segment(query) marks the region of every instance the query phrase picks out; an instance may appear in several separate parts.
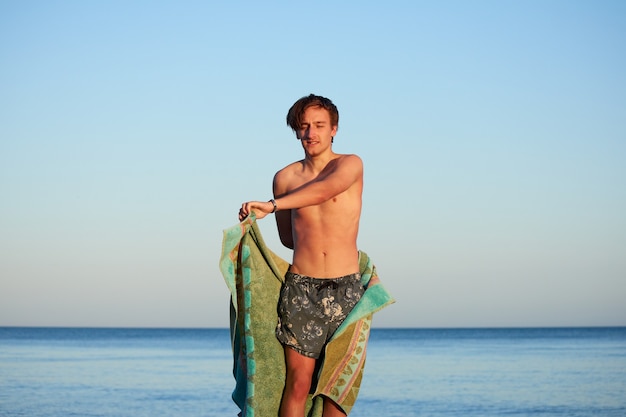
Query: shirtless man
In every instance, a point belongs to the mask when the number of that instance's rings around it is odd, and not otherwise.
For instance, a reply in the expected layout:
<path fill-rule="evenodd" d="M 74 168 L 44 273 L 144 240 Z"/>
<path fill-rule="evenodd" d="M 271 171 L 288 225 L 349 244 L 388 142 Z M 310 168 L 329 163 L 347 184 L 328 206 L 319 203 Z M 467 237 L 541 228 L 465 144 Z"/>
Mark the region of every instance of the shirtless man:
<path fill-rule="evenodd" d="M 279 235 L 282 243 L 293 251 L 292 265 L 286 275 L 279 302 L 279 322 L 276 332 L 278 338 L 284 346 L 287 373 L 280 413 L 280 417 L 303 417 L 316 363 L 326 343 L 360 298 L 364 291 L 360 281 L 357 240 L 362 201 L 363 167 L 361 159 L 355 155 L 334 153 L 332 149 L 333 140 L 338 128 L 338 112 L 334 104 L 327 98 L 311 95 L 297 101 L 288 112 L 287 123 L 294 131 L 304 150 L 304 159 L 290 164 L 276 173 L 273 183 L 274 198 L 269 201 L 248 201 L 241 206 L 239 217 L 241 221 L 254 210 L 257 220 L 275 212 Z M 344 412 L 330 399 L 324 398 L 324 417 L 345 416 Z"/>

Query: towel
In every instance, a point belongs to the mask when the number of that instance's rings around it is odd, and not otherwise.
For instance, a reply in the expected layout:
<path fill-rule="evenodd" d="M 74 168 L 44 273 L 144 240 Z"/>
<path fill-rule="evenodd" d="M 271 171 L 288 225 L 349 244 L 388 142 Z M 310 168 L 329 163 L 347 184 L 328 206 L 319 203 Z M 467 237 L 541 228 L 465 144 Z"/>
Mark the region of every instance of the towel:
<path fill-rule="evenodd" d="M 285 367 L 283 347 L 275 335 L 279 294 L 289 263 L 266 247 L 253 213 L 240 223 L 224 231 L 220 261 L 220 269 L 231 294 L 230 303 L 230 331 L 233 356 L 233 373 L 235 380 L 235 388 L 231 397 L 241 411 L 239 415 L 247 417 L 265 417 L 278 415 L 285 381 Z M 323 396 L 330 398 L 348 415 L 354 405 L 359 391 L 364 367 L 367 343 L 373 314 L 395 301 L 381 284 L 372 261 L 364 252 L 359 251 L 359 260 L 362 283 L 366 289 L 361 299 L 329 341 L 320 360 L 319 370 L 314 377 L 314 389 L 307 402 L 307 417 L 321 417 L 323 408 Z"/>

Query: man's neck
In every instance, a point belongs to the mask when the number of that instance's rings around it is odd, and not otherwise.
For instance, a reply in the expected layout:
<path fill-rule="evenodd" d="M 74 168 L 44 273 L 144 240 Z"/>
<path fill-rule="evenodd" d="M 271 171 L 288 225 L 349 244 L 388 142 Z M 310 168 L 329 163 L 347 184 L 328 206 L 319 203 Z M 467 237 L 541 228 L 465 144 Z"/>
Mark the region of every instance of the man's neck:
<path fill-rule="evenodd" d="M 327 166 L 329 162 L 337 158 L 340 155 L 329 150 L 329 151 L 319 155 L 313 156 L 309 155 L 305 155 L 303 162 L 305 169 L 310 169 L 311 171 L 319 173 Z"/>

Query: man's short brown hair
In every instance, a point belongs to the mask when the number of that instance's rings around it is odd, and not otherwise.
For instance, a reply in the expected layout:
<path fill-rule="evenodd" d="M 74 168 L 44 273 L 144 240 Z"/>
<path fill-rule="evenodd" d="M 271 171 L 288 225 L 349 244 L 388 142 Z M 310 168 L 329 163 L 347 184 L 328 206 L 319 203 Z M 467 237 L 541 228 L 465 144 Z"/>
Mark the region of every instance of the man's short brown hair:
<path fill-rule="evenodd" d="M 339 116 L 337 108 L 330 99 L 312 94 L 301 98 L 295 102 L 289 110 L 286 119 L 287 125 L 291 127 L 295 131 L 299 130 L 302 117 L 306 109 L 310 107 L 320 107 L 326 109 L 330 116 L 330 121 L 332 126 L 338 126 Z"/>

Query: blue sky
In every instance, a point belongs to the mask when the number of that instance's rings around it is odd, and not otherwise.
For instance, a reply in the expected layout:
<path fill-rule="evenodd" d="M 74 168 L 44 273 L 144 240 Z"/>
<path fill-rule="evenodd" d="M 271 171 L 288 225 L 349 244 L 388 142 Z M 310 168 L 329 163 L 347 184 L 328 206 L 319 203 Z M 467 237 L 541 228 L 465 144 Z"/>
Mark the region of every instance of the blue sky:
<path fill-rule="evenodd" d="M 228 293 L 218 269 L 222 230 L 235 224 L 241 201 L 271 198 L 271 178 L 279 168 L 302 157 L 302 150 L 283 118 L 297 98 L 312 92 L 330 97 L 340 109 L 340 128 L 334 144 L 335 152 L 360 154 L 365 164 L 364 208 L 358 245 L 374 259 L 383 282 L 398 302 L 374 317 L 375 327 L 555 326 L 626 325 L 626 17 L 626 3 L 619 1 L 553 1 L 488 1 L 292 2 L 10 1 L 0 3 L 0 325 L 77 326 L 224 327 L 228 326 Z M 272 217 L 260 221 L 266 242 L 278 253 L 290 259 L 289 251 L 280 247 Z"/>

